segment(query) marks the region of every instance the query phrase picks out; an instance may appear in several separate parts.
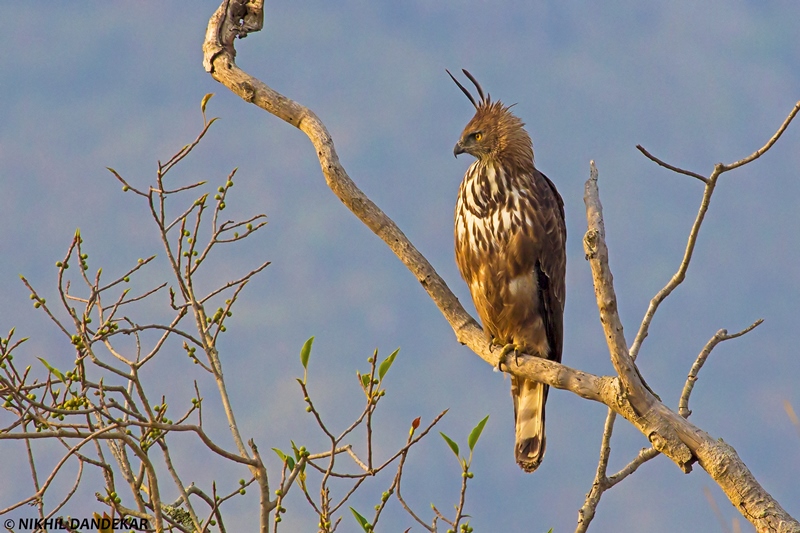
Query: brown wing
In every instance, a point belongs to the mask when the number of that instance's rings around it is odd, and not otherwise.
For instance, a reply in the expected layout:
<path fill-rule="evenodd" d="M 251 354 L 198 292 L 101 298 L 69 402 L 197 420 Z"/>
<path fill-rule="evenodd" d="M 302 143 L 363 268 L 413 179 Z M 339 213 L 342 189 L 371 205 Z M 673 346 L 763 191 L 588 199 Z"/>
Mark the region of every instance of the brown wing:
<path fill-rule="evenodd" d="M 535 283 L 535 294 L 529 296 L 532 319 L 526 322 L 514 342 L 520 337 L 529 353 L 560 362 L 563 348 L 563 316 L 565 292 L 565 270 L 566 262 L 565 249 L 566 233 L 563 202 L 551 181 L 535 169 L 530 176 L 530 202 L 519 205 L 529 223 L 524 230 L 529 246 L 526 265 Z M 528 473 L 536 470 L 541 463 L 546 449 L 545 420 L 545 406 L 549 390 L 547 385 L 511 377 L 511 385 L 515 416 L 515 457 L 519 466 Z"/>
<path fill-rule="evenodd" d="M 540 311 L 545 324 L 546 333 L 551 350 L 547 358 L 560 362 L 562 357 L 563 341 L 563 317 L 565 298 L 566 252 L 565 254 L 566 232 L 565 216 L 563 200 L 550 179 L 536 169 L 533 178 L 541 204 L 537 212 L 543 230 L 541 251 L 536 266 L 536 274 L 538 278 Z"/>

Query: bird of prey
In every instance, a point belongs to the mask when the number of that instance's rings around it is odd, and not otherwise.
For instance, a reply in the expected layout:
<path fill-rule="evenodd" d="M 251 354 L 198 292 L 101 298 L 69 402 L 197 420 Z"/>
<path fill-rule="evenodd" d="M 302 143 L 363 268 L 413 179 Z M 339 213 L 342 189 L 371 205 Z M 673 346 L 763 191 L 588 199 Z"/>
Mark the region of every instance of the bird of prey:
<path fill-rule="evenodd" d="M 455 212 L 455 256 L 461 275 L 468 285 L 486 335 L 493 345 L 504 346 L 501 359 L 511 352 L 528 354 L 560 362 L 562 356 L 566 258 L 565 248 L 566 232 L 563 201 L 552 181 L 535 168 L 532 143 L 522 121 L 499 101 L 492 101 L 469 72 L 462 70 L 478 91 L 479 101 L 448 71 L 450 76 L 477 110 L 454 147 L 454 156 L 467 152 L 477 159 L 468 169 L 460 186 Z M 511 387 L 515 416 L 515 459 L 525 472 L 532 472 L 540 465 L 545 451 L 545 406 L 549 386 L 511 376 Z"/>

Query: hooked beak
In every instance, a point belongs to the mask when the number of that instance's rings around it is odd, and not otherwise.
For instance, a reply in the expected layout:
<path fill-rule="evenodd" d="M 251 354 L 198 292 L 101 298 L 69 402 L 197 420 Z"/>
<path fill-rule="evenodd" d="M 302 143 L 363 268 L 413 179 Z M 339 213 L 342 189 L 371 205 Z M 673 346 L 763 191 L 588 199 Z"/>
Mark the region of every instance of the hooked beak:
<path fill-rule="evenodd" d="M 456 159 L 459 154 L 465 153 L 465 150 L 461 142 L 462 141 L 460 141 L 456 143 L 456 144 L 453 151 L 454 155 L 455 158 L 456 156 Z"/>

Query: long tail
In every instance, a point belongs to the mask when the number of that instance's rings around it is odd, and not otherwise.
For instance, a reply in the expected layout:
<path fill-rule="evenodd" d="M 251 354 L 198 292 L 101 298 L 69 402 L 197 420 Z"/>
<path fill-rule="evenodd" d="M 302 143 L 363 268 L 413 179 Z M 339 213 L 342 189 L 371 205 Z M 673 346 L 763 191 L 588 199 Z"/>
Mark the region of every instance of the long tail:
<path fill-rule="evenodd" d="M 547 394 L 547 386 L 543 384 L 511 377 L 511 392 L 514 403 L 516 428 L 515 451 L 516 462 L 525 472 L 533 472 L 540 464 L 544 456 L 546 443 L 545 430 L 545 405 Z"/>

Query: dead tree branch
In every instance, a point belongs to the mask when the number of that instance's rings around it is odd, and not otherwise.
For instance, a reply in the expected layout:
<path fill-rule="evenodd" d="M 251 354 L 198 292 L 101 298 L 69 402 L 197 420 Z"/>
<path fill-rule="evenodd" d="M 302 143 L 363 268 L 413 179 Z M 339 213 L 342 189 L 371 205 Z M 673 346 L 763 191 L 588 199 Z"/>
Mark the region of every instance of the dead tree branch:
<path fill-rule="evenodd" d="M 596 169 L 587 183 L 585 200 L 589 227 L 583 243 L 592 268 L 600 314 L 617 377 L 598 377 L 539 358 L 523 356 L 519 365 L 510 365 L 509 371 L 517 376 L 546 383 L 557 388 L 568 390 L 584 398 L 601 402 L 623 416 L 648 438 L 656 450 L 666 455 L 687 473 L 696 461 L 710 474 L 741 513 L 760 531 L 800 531 L 800 525 L 760 486 L 732 447 L 713 438 L 664 405 L 647 387 L 636 368 L 634 361 L 658 305 L 683 280 L 711 194 L 721 174 L 759 157 L 774 143 L 800 108 L 799 102 L 779 131 L 763 148 L 748 158 L 728 166 L 718 164 L 706 182 L 706 191 L 679 270 L 667 286 L 653 300 L 632 347 L 628 351 L 617 309 L 606 245 Z M 263 1 L 226 0 L 210 19 L 204 44 L 204 66 L 214 79 L 242 98 L 303 131 L 312 143 L 328 186 L 353 214 L 383 240 L 418 280 L 453 328 L 456 338 L 492 366 L 498 362 L 476 321 L 465 311 L 445 282 L 390 218 L 358 188 L 340 163 L 332 138 L 322 121 L 309 109 L 279 93 L 239 68 L 235 62 L 234 39 L 261 29 L 263 22 Z"/>

